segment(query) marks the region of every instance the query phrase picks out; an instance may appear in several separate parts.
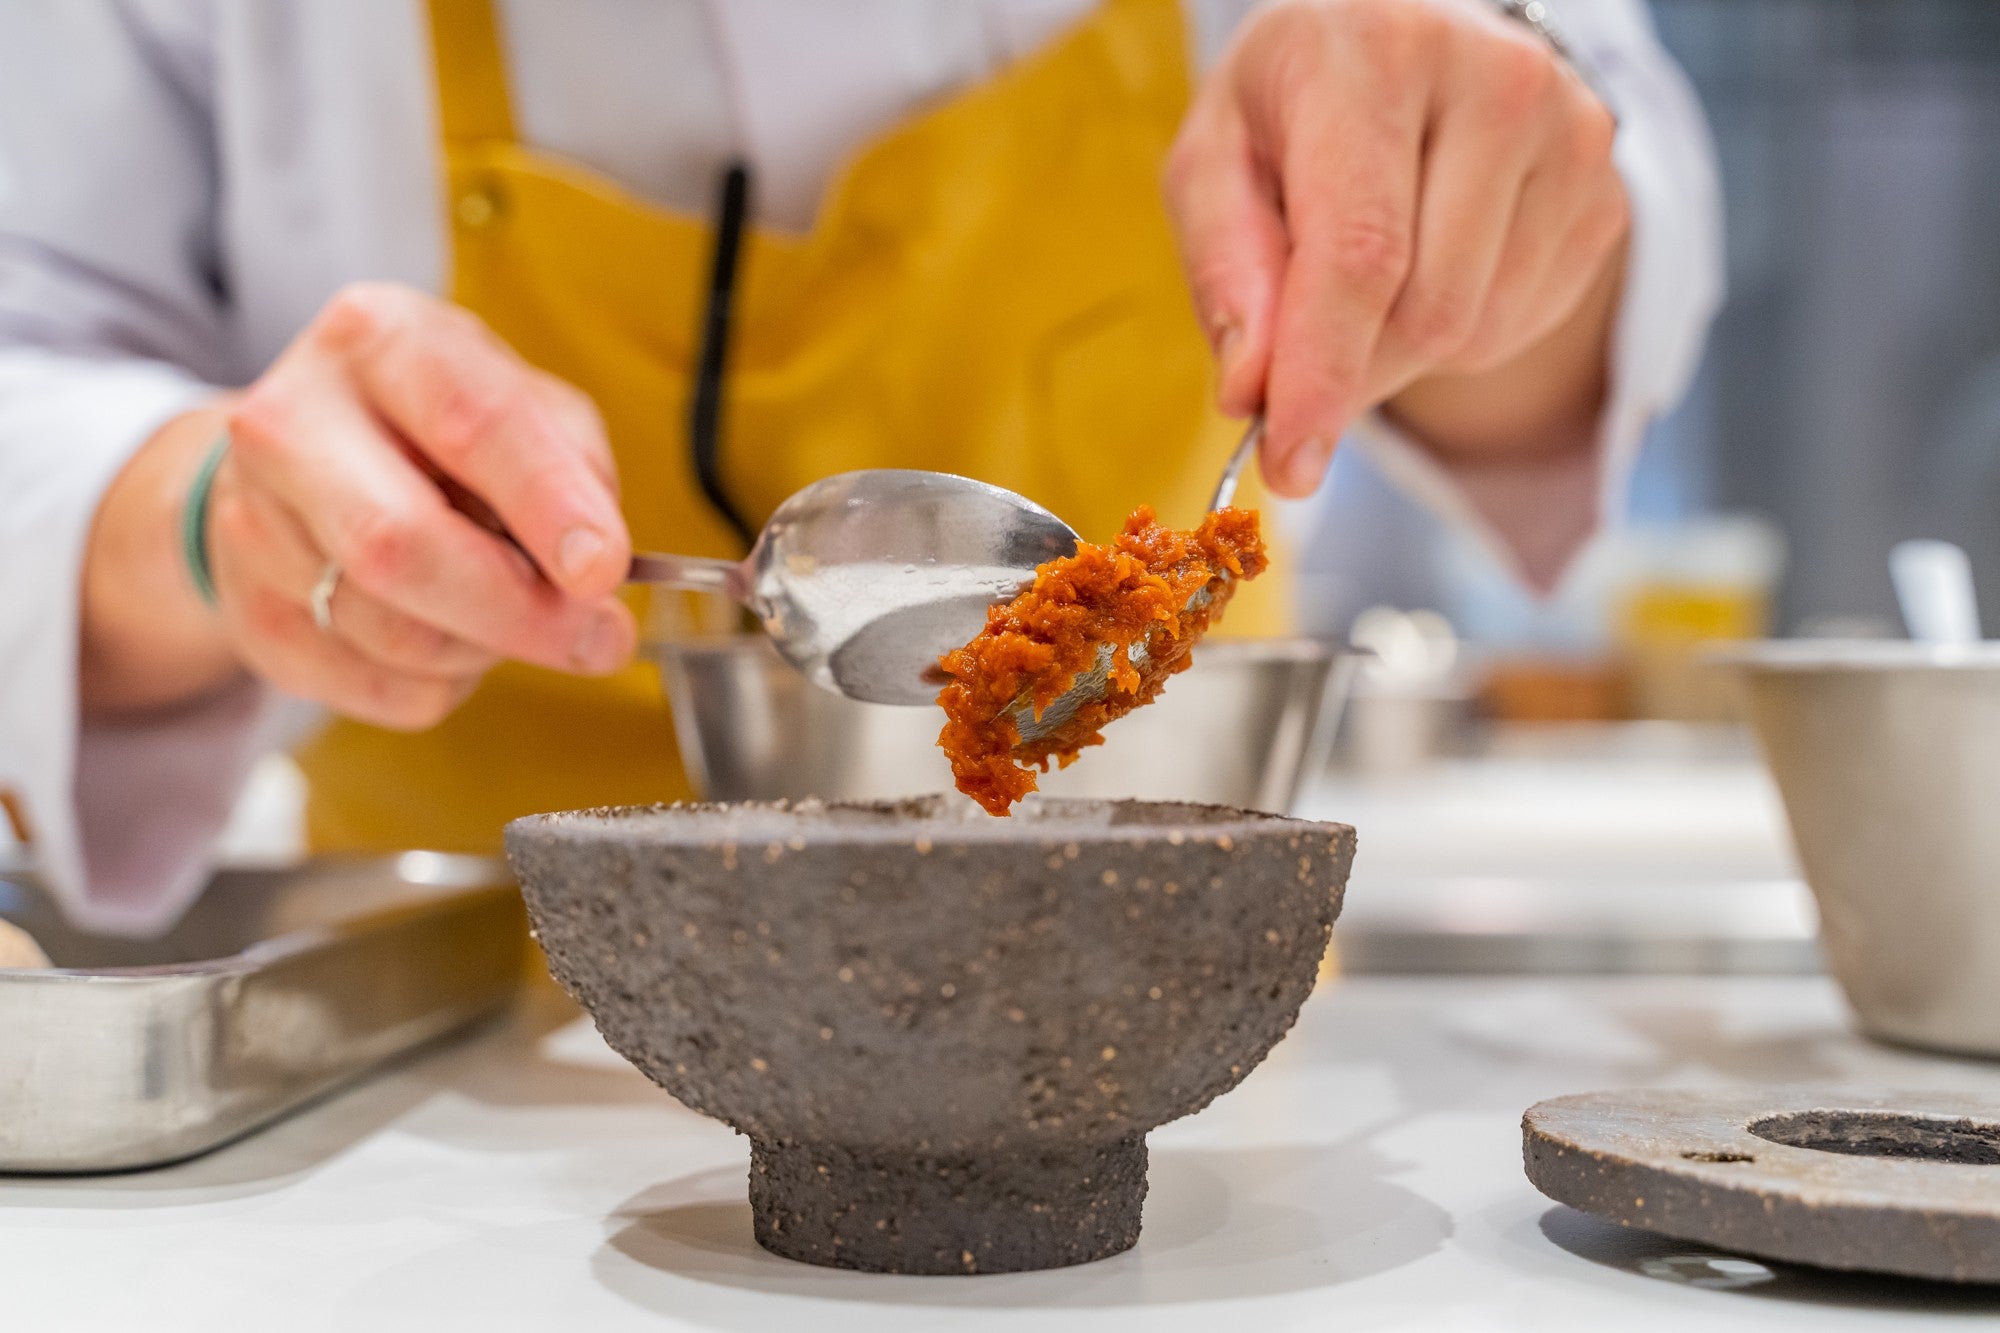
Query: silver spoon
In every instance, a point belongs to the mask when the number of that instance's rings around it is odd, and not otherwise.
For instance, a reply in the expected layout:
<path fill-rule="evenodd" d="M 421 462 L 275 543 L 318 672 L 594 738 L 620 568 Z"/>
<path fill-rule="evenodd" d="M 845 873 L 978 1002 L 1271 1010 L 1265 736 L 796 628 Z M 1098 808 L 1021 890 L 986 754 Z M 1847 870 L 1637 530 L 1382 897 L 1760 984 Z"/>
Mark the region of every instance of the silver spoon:
<path fill-rule="evenodd" d="M 1011 491 L 958 476 L 917 470 L 874 469 L 836 475 L 808 485 L 780 504 L 742 561 L 647 553 L 634 555 L 628 579 L 635 582 L 726 594 L 755 614 L 781 655 L 818 685 L 862 701 L 904 705 L 932 704 L 943 682 L 937 659 L 980 633 L 989 607 L 1012 599 L 1032 580 L 1036 565 L 1075 553 L 1078 535 L 1051 512 Z"/>
<path fill-rule="evenodd" d="M 949 474 L 914 470 L 874 469 L 836 475 L 807 486 L 781 503 L 742 561 L 652 553 L 634 555 L 628 581 L 725 594 L 753 612 L 781 655 L 820 686 L 862 701 L 904 705 L 931 704 L 944 681 L 937 660 L 979 634 L 991 606 L 1012 600 L 1031 582 L 1038 564 L 1074 554 L 1079 536 L 1050 511 L 1009 490 Z M 1026 700 L 1014 706 L 1017 728 L 1024 741 L 1043 735 L 1106 690 L 1112 651 L 1106 646 L 1094 666 L 1036 718 Z M 1263 431 L 1260 417 L 1252 423 L 1221 475 L 1209 508 L 1226 507 Z M 1137 665 L 1147 660 L 1143 642 L 1129 654 Z M 1196 608 L 1211 597 L 1205 588 L 1189 601 Z"/>

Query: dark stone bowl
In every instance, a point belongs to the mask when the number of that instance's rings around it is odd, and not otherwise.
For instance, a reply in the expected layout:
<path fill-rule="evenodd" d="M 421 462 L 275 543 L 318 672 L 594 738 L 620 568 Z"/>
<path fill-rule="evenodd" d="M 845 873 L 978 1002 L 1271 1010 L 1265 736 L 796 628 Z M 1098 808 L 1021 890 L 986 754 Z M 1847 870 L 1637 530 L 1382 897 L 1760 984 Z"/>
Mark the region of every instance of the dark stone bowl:
<path fill-rule="evenodd" d="M 771 1252 L 812 1263 L 900 1273 L 1004 1272 L 1083 1263 L 1134 1245 L 1146 1188 L 1146 1131 L 1198 1109 L 1242 1080 L 1289 1029 L 1316 979 L 1354 852 L 1352 829 L 1207 806 L 1034 799 L 1004 820 L 934 797 L 899 803 L 690 805 L 586 811 L 524 818 L 507 827 L 507 847 L 551 967 L 614 1048 L 685 1104 L 733 1125 L 752 1140 L 750 1191 L 757 1240 Z"/>

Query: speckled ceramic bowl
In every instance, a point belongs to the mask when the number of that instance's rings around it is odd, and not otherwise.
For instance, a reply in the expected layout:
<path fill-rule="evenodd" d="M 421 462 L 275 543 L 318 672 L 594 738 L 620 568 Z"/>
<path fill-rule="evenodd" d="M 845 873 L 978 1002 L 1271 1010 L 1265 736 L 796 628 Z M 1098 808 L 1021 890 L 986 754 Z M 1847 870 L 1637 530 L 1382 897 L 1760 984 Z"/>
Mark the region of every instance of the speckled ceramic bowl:
<path fill-rule="evenodd" d="M 1354 853 L 1352 829 L 1204 806 L 1030 799 L 1011 819 L 994 819 L 949 799 L 893 803 L 646 807 L 543 815 L 509 825 L 507 846 L 556 977 L 584 1004 L 611 1045 L 685 1104 L 730 1123 L 752 1140 L 750 1192 L 758 1241 L 770 1251 L 807 1262 L 906 1273 L 1002 1272 L 1082 1263 L 1134 1245 L 1146 1186 L 1145 1133 L 1235 1087 L 1288 1030 L 1315 980 Z"/>

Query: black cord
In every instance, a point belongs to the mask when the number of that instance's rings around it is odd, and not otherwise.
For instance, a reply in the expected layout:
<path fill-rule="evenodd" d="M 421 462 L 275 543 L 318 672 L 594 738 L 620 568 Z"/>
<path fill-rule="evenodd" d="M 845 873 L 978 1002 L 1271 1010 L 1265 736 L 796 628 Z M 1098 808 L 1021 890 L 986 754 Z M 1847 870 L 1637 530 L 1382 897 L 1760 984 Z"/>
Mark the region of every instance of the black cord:
<path fill-rule="evenodd" d="M 727 493 L 721 474 L 720 446 L 722 397 L 742 238 L 747 216 L 750 178 L 746 164 L 733 163 L 724 175 L 718 209 L 708 291 L 699 332 L 699 354 L 689 419 L 689 441 L 696 475 L 704 495 L 742 540 L 746 549 L 755 541 L 755 532 Z"/>

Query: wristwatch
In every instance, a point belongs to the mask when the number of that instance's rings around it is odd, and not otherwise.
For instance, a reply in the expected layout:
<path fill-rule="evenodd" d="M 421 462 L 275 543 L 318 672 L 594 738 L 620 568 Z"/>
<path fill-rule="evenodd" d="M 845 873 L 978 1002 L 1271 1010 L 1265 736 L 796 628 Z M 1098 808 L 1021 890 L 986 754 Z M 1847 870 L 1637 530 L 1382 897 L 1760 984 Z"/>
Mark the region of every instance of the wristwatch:
<path fill-rule="evenodd" d="M 1608 95 L 1605 83 L 1594 64 L 1571 47 L 1560 33 L 1559 26 L 1545 0 L 1494 0 L 1501 12 L 1522 23 L 1535 33 L 1576 72 L 1593 94 L 1616 116 L 1617 108 Z"/>

